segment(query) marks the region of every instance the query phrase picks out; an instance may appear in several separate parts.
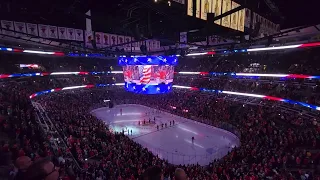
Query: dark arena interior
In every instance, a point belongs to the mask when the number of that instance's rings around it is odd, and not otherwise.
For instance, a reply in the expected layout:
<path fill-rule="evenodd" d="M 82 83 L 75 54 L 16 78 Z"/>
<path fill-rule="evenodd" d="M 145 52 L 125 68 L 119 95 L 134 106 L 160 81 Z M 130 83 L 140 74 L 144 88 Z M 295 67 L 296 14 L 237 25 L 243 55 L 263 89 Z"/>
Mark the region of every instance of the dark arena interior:
<path fill-rule="evenodd" d="M 320 25 L 316 16 L 319 7 L 316 2 L 257 0 L 128 0 L 106 1 L 99 0 L 41 1 L 4 0 L 0 3 L 0 180 L 188 180 L 320 180 L 320 88 Z"/>

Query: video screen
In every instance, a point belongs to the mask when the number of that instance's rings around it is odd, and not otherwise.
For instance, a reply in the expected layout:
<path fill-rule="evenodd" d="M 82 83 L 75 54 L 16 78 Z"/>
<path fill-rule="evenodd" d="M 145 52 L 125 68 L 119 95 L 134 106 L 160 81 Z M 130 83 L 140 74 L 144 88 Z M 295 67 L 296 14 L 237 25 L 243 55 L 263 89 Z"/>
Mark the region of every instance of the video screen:
<path fill-rule="evenodd" d="M 174 74 L 174 66 L 165 65 L 161 66 L 157 65 L 131 65 L 129 66 L 123 66 L 123 70 L 124 78 L 125 82 L 128 83 L 151 85 L 157 85 L 162 83 L 167 84 L 171 83 L 173 82 Z"/>

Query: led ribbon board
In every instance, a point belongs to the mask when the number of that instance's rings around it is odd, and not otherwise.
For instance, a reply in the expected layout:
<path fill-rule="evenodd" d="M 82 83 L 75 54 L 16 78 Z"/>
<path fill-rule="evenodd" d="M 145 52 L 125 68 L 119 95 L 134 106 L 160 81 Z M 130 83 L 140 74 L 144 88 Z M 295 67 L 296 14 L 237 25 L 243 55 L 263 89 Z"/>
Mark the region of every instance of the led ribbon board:
<path fill-rule="evenodd" d="M 256 94 L 245 93 L 229 91 L 217 90 L 201 88 L 185 86 L 176 85 L 172 85 L 173 88 L 190 90 L 193 91 L 199 91 L 209 93 L 219 93 L 237 96 L 243 96 L 250 97 L 259 98 L 272 101 L 278 101 L 290 104 L 297 105 L 309 108 L 315 110 L 320 111 L 320 107 L 318 106 L 302 102 L 285 99 L 277 97 L 264 95 Z M 61 88 L 57 88 L 38 92 L 33 94 L 28 97 L 32 99 L 41 95 L 44 95 L 49 93 L 62 91 L 67 90 L 71 90 L 85 88 L 105 87 L 120 86 L 127 85 L 124 83 L 117 83 L 113 84 L 98 84 L 94 85 L 92 84 L 88 85 L 74 86 Z M 161 88 L 160 91 L 162 91 Z"/>

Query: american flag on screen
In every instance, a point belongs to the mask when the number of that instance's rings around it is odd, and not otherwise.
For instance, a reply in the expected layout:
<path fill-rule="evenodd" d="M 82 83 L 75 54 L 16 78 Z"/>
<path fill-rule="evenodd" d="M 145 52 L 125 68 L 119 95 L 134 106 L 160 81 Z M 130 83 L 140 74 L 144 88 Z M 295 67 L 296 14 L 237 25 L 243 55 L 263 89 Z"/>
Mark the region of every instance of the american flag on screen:
<path fill-rule="evenodd" d="M 139 68 L 139 72 L 140 70 L 139 74 L 143 75 L 140 77 L 140 81 L 142 84 L 146 84 L 150 83 L 151 79 L 151 65 L 146 65 L 141 68 Z"/>

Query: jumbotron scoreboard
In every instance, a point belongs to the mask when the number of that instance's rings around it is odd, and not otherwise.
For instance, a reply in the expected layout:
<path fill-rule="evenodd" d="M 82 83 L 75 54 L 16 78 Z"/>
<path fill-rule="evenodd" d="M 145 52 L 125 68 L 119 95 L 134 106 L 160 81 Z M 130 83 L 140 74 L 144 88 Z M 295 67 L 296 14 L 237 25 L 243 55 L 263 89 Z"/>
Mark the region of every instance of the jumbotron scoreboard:
<path fill-rule="evenodd" d="M 173 83 L 174 75 L 174 66 L 176 66 L 178 62 L 177 56 L 131 56 L 129 57 L 123 56 L 118 58 L 118 64 L 123 67 L 123 71 L 125 84 L 125 89 L 128 91 L 141 94 L 162 94 L 166 93 L 171 92 Z"/>

